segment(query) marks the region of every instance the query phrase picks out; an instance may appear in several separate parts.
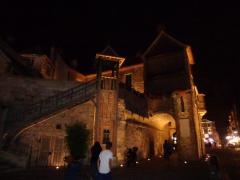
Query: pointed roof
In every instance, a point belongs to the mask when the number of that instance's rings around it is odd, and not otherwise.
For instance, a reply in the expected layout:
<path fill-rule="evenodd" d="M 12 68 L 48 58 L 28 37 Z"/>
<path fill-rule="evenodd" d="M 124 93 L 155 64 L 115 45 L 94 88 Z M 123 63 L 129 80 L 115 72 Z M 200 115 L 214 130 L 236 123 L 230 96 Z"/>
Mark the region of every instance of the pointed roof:
<path fill-rule="evenodd" d="M 102 54 L 113 56 L 120 57 L 113 48 L 109 45 L 105 46 L 107 47 L 102 51 Z"/>
<path fill-rule="evenodd" d="M 155 56 L 163 53 L 172 52 L 182 49 L 184 49 L 188 46 L 187 45 L 177 40 L 168 34 L 164 31 L 162 30 L 151 44 L 143 54 L 143 56 L 147 57 L 151 56 Z"/>
<path fill-rule="evenodd" d="M 120 57 L 112 47 L 108 45 L 101 53 L 97 53 L 96 55 L 96 59 L 106 60 L 111 61 L 119 62 L 119 68 L 122 65 L 125 60 L 125 58 L 124 57 Z"/>

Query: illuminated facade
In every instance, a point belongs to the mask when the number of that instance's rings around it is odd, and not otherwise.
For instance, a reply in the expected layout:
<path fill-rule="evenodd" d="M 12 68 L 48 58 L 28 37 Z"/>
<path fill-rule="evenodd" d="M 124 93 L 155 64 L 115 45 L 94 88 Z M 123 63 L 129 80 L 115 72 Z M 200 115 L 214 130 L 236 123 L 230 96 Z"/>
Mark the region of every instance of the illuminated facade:
<path fill-rule="evenodd" d="M 14 78 L 8 78 L 8 82 L 2 82 L 2 86 L 9 87 L 9 91 L 0 91 L 0 94 L 6 97 L 4 101 L 11 105 L 19 103 L 22 109 L 27 109 L 27 113 L 23 115 L 22 111 L 15 122 L 12 117 L 6 117 L 4 121 L 11 119 L 12 126 L 6 123 L 4 134 L 12 137 L 9 149 L 15 150 L 16 153 L 26 157 L 28 163 L 32 166 L 60 166 L 64 165 L 63 157 L 67 155 L 68 151 L 65 145 L 65 125 L 80 121 L 85 123 L 92 134 L 89 145 L 98 140 L 103 145 L 108 141 L 112 141 L 114 154 L 119 162 L 124 161 L 124 153 L 127 148 L 135 146 L 139 148 L 138 157 L 143 158 L 162 155 L 162 145 L 165 139 L 171 139 L 173 135 L 177 135 L 179 159 L 192 160 L 200 158 L 204 153 L 201 130 L 201 117 L 206 113 L 203 94 L 199 94 L 193 80 L 191 68 L 194 62 L 190 46 L 181 43 L 162 31 L 153 42 L 141 56 L 141 63 L 125 66 L 125 59 L 117 55 L 112 48 L 108 47 L 101 53 L 96 54 L 98 69 L 97 73 L 83 74 L 69 67 L 58 55 L 53 52 L 52 57 L 57 58 L 51 63 L 49 71 L 52 78 L 38 79 L 21 79 L 15 82 Z M 15 86 L 10 86 L 10 81 L 14 82 Z M 18 93 L 13 94 L 18 86 Z M 2 112 L 11 111 L 11 107 L 7 110 Z M 7 96 L 12 97 L 10 101 Z"/>
<path fill-rule="evenodd" d="M 215 122 L 207 120 L 208 119 L 203 119 L 202 123 L 201 123 L 202 125 L 203 137 L 205 145 L 207 146 L 211 144 L 211 147 L 216 148 L 222 147 L 221 146 L 221 141 L 219 137 L 219 135 L 216 129 Z"/>
<path fill-rule="evenodd" d="M 240 139 L 239 130 L 240 130 L 239 128 L 238 115 L 236 107 L 236 105 L 234 105 L 233 111 L 232 109 L 228 117 L 228 124 L 226 140 L 227 140 L 226 146 L 230 147 L 239 146 L 240 146 Z"/>

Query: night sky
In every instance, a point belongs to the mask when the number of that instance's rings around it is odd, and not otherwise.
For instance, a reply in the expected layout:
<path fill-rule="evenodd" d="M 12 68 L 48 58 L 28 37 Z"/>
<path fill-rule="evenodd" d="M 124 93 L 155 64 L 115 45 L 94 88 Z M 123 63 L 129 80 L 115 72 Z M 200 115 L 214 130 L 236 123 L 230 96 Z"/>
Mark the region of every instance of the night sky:
<path fill-rule="evenodd" d="M 198 87 L 200 92 L 206 94 L 207 106 L 208 113 L 205 117 L 216 122 L 217 127 L 221 134 L 224 132 L 227 121 L 227 116 L 234 102 L 240 97 L 239 92 L 239 82 L 238 78 L 240 63 L 239 45 L 240 35 L 240 9 L 238 5 L 225 1 L 222 2 L 213 0 L 205 2 L 199 0 L 185 1 L 179 1 L 169 0 L 152 2 L 150 1 L 138 1 L 134 2 L 128 1 L 101 1 L 97 0 L 81 1 L 76 2 L 58 0 L 38 1 L 26 1 L 22 0 L 14 1 L 9 0 L 4 3 L 1 0 L 0 13 L 0 36 L 6 40 L 13 48 L 20 52 L 27 52 L 36 49 L 44 51 L 48 50 L 51 45 L 61 48 L 65 58 L 69 62 L 74 59 L 77 59 L 82 68 L 91 64 L 94 60 L 95 53 L 103 50 L 105 46 L 110 45 L 117 51 L 119 55 L 127 57 L 127 61 L 131 61 L 136 55 L 144 51 L 149 44 L 150 44 L 161 28 L 165 28 L 166 32 L 182 42 L 186 44 L 191 45 L 196 63 L 193 68 L 195 82 Z"/>

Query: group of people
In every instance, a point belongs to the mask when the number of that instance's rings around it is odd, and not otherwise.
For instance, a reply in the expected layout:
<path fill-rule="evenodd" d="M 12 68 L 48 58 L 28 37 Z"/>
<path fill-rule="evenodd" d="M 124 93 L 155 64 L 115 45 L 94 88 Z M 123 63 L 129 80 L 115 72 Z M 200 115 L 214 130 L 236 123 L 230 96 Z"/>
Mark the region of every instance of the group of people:
<path fill-rule="evenodd" d="M 131 165 L 135 165 L 137 160 L 137 154 L 138 148 L 136 147 L 132 147 L 134 148 L 128 148 L 125 156 L 126 158 L 126 166 L 129 167 Z"/>
<path fill-rule="evenodd" d="M 111 142 L 107 143 L 106 144 L 106 148 L 103 150 L 99 142 L 95 142 L 93 146 L 91 148 L 91 157 L 90 162 L 91 172 L 91 176 L 93 180 L 111 180 L 111 170 L 112 166 L 113 154 L 111 150 L 112 144 Z M 135 165 L 137 160 L 137 154 L 138 148 L 136 147 L 132 147 L 134 148 L 128 148 L 126 154 L 126 165 L 127 167 L 131 165 L 131 164 Z M 165 140 L 163 145 L 164 155 L 164 159 L 170 160 L 169 159 L 172 153 L 172 147 L 171 142 L 170 144 L 168 140 Z M 76 171 L 76 167 L 78 170 L 80 166 L 76 163 L 72 163 L 71 166 L 72 166 L 72 170 Z M 71 178 L 69 179 L 73 179 L 75 178 Z"/>
<path fill-rule="evenodd" d="M 111 142 L 106 143 L 106 148 L 103 150 L 99 142 L 95 142 L 95 143 L 91 148 L 91 157 L 90 162 L 91 172 L 91 176 L 93 180 L 111 180 L 111 170 L 112 166 L 113 154 L 111 150 L 112 144 Z M 69 163 L 68 164 L 65 174 L 64 179 L 67 180 L 76 180 L 80 178 L 79 174 L 80 174 L 83 162 L 78 158 L 73 159 L 71 158 L 66 158 L 65 161 Z"/>
<path fill-rule="evenodd" d="M 112 166 L 113 154 L 111 150 L 112 144 L 113 143 L 106 143 L 106 149 L 104 150 L 102 150 L 102 148 L 99 142 L 95 142 L 95 143 L 91 148 L 91 161 L 90 159 L 91 173 L 92 179 L 101 180 L 110 180 L 111 178 L 111 170 Z"/>

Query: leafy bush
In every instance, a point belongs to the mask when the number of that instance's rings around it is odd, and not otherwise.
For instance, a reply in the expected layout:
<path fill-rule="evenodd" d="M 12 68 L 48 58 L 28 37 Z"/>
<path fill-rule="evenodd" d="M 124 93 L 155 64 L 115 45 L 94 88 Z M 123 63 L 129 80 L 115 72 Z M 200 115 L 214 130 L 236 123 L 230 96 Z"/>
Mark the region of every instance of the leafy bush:
<path fill-rule="evenodd" d="M 67 145 L 69 149 L 71 156 L 75 159 L 85 158 L 88 149 L 89 131 L 86 127 L 86 125 L 80 122 L 77 122 L 77 123 L 70 125 L 66 126 L 66 135 L 67 133 L 66 139 Z"/>

